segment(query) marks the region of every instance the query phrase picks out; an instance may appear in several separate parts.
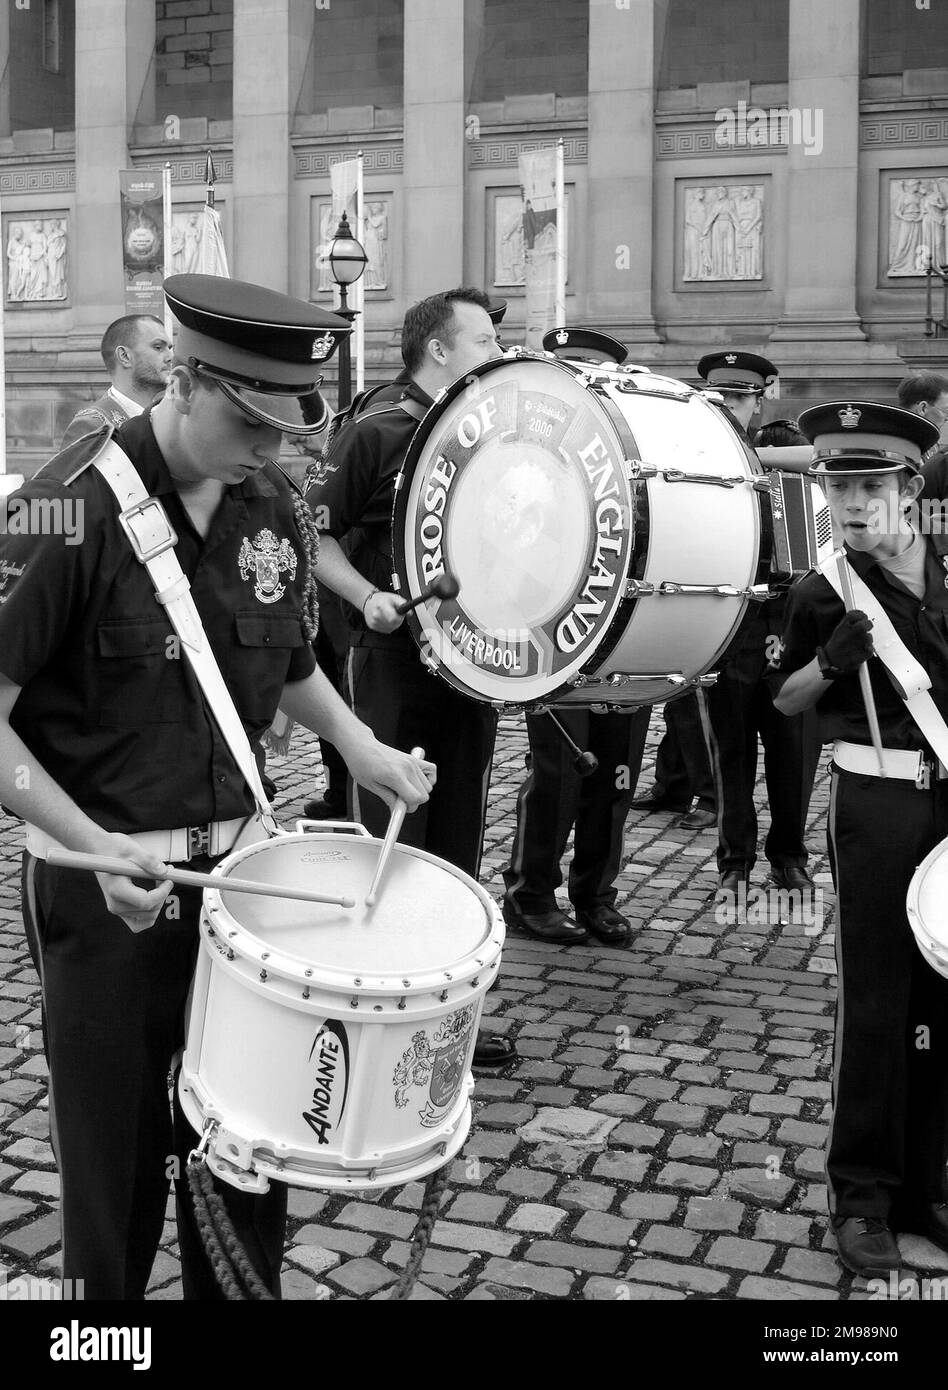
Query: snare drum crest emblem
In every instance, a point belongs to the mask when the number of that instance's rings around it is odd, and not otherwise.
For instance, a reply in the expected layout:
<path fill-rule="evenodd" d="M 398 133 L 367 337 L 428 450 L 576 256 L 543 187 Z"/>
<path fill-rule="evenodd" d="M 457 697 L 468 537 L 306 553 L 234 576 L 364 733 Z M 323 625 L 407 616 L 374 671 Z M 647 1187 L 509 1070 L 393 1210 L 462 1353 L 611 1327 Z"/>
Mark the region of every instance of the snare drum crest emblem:
<path fill-rule="evenodd" d="M 280 582 L 280 575 L 287 571 L 291 580 L 296 578 L 297 558 L 294 550 L 286 539 L 278 541 L 273 532 L 265 528 L 259 532 L 252 546 L 248 538 L 244 537 L 238 558 L 241 576 L 246 582 L 253 574 L 255 578 L 254 593 L 258 600 L 266 604 L 276 603 L 285 594 L 285 585 Z"/>
<path fill-rule="evenodd" d="M 431 1127 L 439 1123 L 455 1101 L 464 1079 L 464 1065 L 473 1023 L 473 1004 L 443 1018 L 432 1039 L 423 1028 L 413 1033 L 411 1044 L 404 1052 L 393 1074 L 395 1106 L 403 1109 L 409 1102 L 411 1089 L 416 1086 L 427 1088 L 425 1103 L 418 1113 L 423 1126 Z"/>

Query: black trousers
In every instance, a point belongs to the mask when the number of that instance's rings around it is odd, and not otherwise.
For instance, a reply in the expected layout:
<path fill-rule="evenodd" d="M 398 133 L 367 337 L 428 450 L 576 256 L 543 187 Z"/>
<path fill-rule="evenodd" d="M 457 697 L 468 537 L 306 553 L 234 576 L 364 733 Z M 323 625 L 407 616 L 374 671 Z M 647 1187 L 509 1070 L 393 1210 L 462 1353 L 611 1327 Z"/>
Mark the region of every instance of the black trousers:
<path fill-rule="evenodd" d="M 61 1183 L 63 1278 L 81 1280 L 86 1300 L 143 1300 L 160 1239 L 171 1178 L 175 1178 L 184 1297 L 202 1299 L 222 1298 L 196 1229 L 187 1188 L 185 1164 L 198 1137 L 179 1111 L 173 1119 L 167 1081 L 175 1054 L 184 1046 L 185 1007 L 196 958 L 201 890 L 177 886 L 152 928 L 137 935 L 107 909 L 96 878 L 88 872 L 55 868 L 25 853 L 22 874 L 23 913 L 31 955 L 41 981 L 44 1042 L 49 1069 L 50 1123 Z M 274 1183 L 265 1197 L 251 1197 L 222 1183 L 218 1186 L 236 1231 L 260 1277 L 278 1298 L 285 1230 L 286 1186 Z M 199 859 L 191 867 L 206 872 L 217 860 Z"/>
<path fill-rule="evenodd" d="M 510 865 L 504 873 L 507 900 L 519 911 L 530 915 L 555 909 L 555 890 L 563 883 L 560 866 L 571 828 L 575 825 L 573 857 L 569 872 L 568 891 L 571 902 L 579 909 L 614 905 L 617 893 L 614 883 L 622 864 L 624 825 L 639 772 L 649 723 L 650 707 L 627 713 L 599 714 L 584 710 L 555 710 L 556 716 L 582 749 L 594 752 L 600 763 L 595 773 L 582 779 L 572 766 L 574 755 L 547 715 L 526 715 L 529 742 L 528 775 L 518 794 L 516 831 Z"/>
<path fill-rule="evenodd" d="M 833 1110 L 827 1160 L 830 1211 L 840 1217 L 864 1215 L 888 1218 L 896 1229 L 909 1229 L 921 1204 L 945 1201 L 948 1148 L 948 980 L 931 968 L 916 945 L 906 914 L 906 894 L 915 867 L 948 832 L 948 781 L 922 792 L 912 782 L 858 775 L 834 770 L 828 825 L 828 843 L 837 898 L 837 943 L 838 989 L 834 1054 Z"/>
<path fill-rule="evenodd" d="M 712 773 L 695 694 L 691 691 L 679 699 L 667 703 L 664 707 L 665 733 L 659 745 L 656 761 L 654 782 L 666 801 L 687 807 L 694 796 L 707 807 L 713 807 L 716 799 Z"/>
<path fill-rule="evenodd" d="M 339 597 L 323 585 L 318 585 L 319 615 L 319 626 L 313 649 L 317 664 L 337 692 L 343 693 L 345 668 L 348 648 L 348 628 Z M 320 736 L 319 742 L 326 779 L 325 799 L 338 804 L 345 811 L 348 770 L 343 758 L 332 743 Z"/>
<path fill-rule="evenodd" d="M 758 822 L 754 802 L 758 755 L 758 734 L 763 745 L 765 774 L 771 822 L 764 846 L 766 857 L 775 868 L 806 867 L 808 855 L 804 840 L 806 818 L 822 745 L 814 712 L 788 717 L 776 710 L 765 679 L 767 623 L 754 618 L 743 641 L 722 667 L 717 683 L 705 692 L 711 729 L 710 756 L 717 792 L 719 839 L 717 858 L 720 873 L 736 870 L 748 875 L 756 862 Z"/>
<path fill-rule="evenodd" d="M 352 708 L 381 741 L 406 752 L 418 745 L 437 766 L 437 781 L 428 802 L 404 820 L 399 842 L 427 850 L 476 878 L 479 870 L 497 715 L 489 706 L 462 695 L 422 665 L 418 651 L 408 638 L 386 643 L 370 633 L 350 648 L 347 671 L 347 695 Z M 356 786 L 352 794 L 352 813 L 373 835 L 384 836 L 390 817 L 389 807 L 379 798 Z"/>

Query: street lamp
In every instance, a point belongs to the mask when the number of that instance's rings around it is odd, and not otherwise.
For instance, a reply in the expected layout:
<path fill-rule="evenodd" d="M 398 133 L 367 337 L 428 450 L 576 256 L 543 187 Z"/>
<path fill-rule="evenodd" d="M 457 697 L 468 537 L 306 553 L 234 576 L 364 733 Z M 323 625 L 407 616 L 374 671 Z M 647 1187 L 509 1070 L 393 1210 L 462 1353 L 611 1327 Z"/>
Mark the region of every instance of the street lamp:
<path fill-rule="evenodd" d="M 327 256 L 332 275 L 340 291 L 340 307 L 336 312 L 352 324 L 358 312 L 347 307 L 347 287 L 357 281 L 364 272 L 368 257 L 363 247 L 352 233 L 344 210 Z M 350 335 L 346 335 L 341 341 L 339 350 L 338 389 L 338 409 L 343 410 L 350 404 L 352 396 Z"/>

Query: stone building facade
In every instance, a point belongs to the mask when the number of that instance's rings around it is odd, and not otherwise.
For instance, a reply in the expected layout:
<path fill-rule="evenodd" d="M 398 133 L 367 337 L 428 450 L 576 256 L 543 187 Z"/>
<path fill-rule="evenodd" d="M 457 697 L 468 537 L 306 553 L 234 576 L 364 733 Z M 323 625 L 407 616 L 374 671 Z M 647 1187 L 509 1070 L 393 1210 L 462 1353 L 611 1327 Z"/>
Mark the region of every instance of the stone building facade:
<path fill-rule="evenodd" d="M 503 337 L 514 343 L 525 320 L 517 155 L 563 139 L 569 216 L 568 321 L 599 326 L 628 343 L 633 359 L 693 381 L 696 358 L 715 345 L 734 344 L 767 354 L 781 369 L 781 401 L 768 402 L 768 416 L 795 412 L 814 399 L 858 393 L 889 400 L 908 363 L 947 364 L 948 338 L 925 338 L 925 256 L 948 263 L 948 8 L 942 0 L 584 0 L 81 0 L 6 0 L 0 8 L 0 152 L 9 470 L 30 471 L 48 455 L 78 404 L 99 392 L 105 380 L 97 350 L 103 327 L 125 310 L 117 171 L 170 164 L 175 214 L 175 268 L 185 268 L 204 191 L 205 150 L 212 150 L 231 273 L 332 306 L 332 290 L 318 258 L 327 229 L 331 164 L 363 150 L 367 251 L 365 328 L 367 381 L 383 380 L 399 367 L 398 333 L 406 306 L 438 287 L 473 282 L 510 301 Z"/>

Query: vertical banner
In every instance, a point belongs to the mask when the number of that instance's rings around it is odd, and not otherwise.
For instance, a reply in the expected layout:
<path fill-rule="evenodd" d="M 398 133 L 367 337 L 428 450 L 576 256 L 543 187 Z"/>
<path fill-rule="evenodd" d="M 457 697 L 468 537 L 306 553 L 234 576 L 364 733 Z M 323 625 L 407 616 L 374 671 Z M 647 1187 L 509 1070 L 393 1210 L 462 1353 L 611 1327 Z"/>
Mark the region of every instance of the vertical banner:
<path fill-rule="evenodd" d="M 165 307 L 162 285 L 164 277 L 166 216 L 170 218 L 170 205 L 166 214 L 166 185 L 169 180 L 162 169 L 136 169 L 119 172 L 126 311 L 131 314 L 148 314 L 164 319 Z"/>
<path fill-rule="evenodd" d="M 202 214 L 203 226 L 200 248 L 200 273 L 217 276 L 228 277 L 229 272 L 220 216 L 215 208 L 205 203 Z"/>
<path fill-rule="evenodd" d="M 356 158 L 331 164 L 332 218 L 330 230 L 333 237 L 343 212 L 346 213 L 352 235 L 363 245 L 362 204 L 362 155 L 361 150 Z M 364 275 L 347 290 L 348 308 L 357 312 L 352 336 L 355 361 L 356 392 L 361 391 L 364 387 Z"/>
<path fill-rule="evenodd" d="M 540 351 L 543 333 L 565 320 L 565 219 L 562 214 L 563 187 L 562 172 L 562 149 L 550 148 L 520 154 L 518 162 L 523 208 L 522 218 L 525 265 L 525 295 L 526 301 L 525 346 Z"/>
<path fill-rule="evenodd" d="M 6 422 L 5 399 L 5 351 L 4 296 L 0 294 L 0 476 L 6 472 Z M 6 287 L 8 292 L 10 287 L 8 282 Z"/>
<path fill-rule="evenodd" d="M 166 161 L 162 171 L 163 225 L 163 271 L 165 275 L 172 264 L 172 214 L 171 169 L 170 161 Z M 165 332 L 169 342 L 174 342 L 174 320 L 166 299 L 162 296 L 164 308 L 164 322 Z"/>

